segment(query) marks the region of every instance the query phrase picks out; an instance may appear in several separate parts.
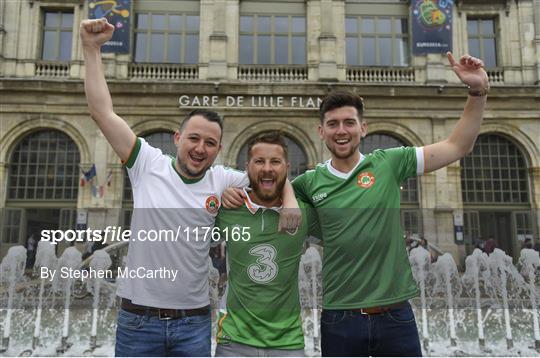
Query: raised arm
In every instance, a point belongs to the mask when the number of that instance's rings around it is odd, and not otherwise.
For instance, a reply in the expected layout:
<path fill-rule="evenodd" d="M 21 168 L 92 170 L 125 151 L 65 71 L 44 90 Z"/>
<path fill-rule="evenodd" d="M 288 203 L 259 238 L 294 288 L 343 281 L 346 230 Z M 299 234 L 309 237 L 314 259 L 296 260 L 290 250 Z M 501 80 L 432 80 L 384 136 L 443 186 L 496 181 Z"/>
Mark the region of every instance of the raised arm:
<path fill-rule="evenodd" d="M 85 91 L 90 114 L 106 138 L 122 161 L 126 161 L 128 158 L 136 140 L 136 136 L 131 129 L 123 119 L 114 113 L 113 109 L 112 100 L 107 85 L 102 67 L 100 47 L 111 38 L 114 31 L 114 26 L 108 23 L 106 19 L 82 20 L 80 27 L 80 35 L 82 43 L 85 62 Z"/>
<path fill-rule="evenodd" d="M 472 151 L 481 126 L 484 110 L 487 100 L 487 92 L 489 89 L 489 83 L 487 74 L 483 68 L 483 62 L 476 58 L 466 55 L 461 57 L 458 64 L 450 52 L 447 52 L 448 59 L 453 70 L 463 83 L 469 87 L 469 95 L 462 115 L 449 137 L 445 140 L 424 147 L 425 173 L 430 172 L 446 166 L 455 161 L 460 159 Z"/>

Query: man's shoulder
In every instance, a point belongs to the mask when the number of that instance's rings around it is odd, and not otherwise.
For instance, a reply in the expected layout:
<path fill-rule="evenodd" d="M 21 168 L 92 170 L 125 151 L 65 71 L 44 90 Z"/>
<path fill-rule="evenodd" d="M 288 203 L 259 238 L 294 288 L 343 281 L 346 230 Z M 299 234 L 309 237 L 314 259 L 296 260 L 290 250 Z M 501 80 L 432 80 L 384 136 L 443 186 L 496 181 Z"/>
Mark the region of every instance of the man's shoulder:
<path fill-rule="evenodd" d="M 315 168 L 307 170 L 302 174 L 298 176 L 293 180 L 297 180 L 301 181 L 312 180 L 319 177 L 324 174 L 328 171 L 327 166 L 327 162 L 322 162 L 324 163 L 318 163 L 315 167 Z"/>

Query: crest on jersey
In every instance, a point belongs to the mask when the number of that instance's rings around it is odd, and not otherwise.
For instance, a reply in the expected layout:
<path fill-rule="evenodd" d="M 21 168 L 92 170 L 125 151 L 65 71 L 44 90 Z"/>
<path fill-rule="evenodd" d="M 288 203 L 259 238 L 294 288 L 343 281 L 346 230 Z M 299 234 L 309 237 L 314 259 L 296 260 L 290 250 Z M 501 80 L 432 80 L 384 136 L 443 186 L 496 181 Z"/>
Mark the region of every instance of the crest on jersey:
<path fill-rule="evenodd" d="M 206 199 L 206 203 L 205 204 L 206 208 L 209 213 L 213 214 L 217 212 L 219 208 L 219 200 L 216 195 L 211 195 Z"/>
<path fill-rule="evenodd" d="M 363 188 L 368 188 L 372 186 L 375 182 L 375 177 L 372 172 L 363 172 L 359 174 L 357 178 L 357 185 Z"/>

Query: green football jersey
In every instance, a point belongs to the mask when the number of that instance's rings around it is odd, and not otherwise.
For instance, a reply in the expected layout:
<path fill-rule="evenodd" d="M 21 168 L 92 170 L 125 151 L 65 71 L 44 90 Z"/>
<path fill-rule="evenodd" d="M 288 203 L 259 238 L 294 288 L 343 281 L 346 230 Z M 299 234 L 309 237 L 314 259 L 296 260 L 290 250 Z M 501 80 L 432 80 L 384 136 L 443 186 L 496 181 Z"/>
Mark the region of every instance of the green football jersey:
<path fill-rule="evenodd" d="M 423 148 L 402 147 L 385 150 L 377 150 L 370 154 L 362 157 L 358 165 L 348 174 L 341 173 L 331 166 L 330 160 L 296 178 L 292 183 L 297 196 L 315 208 L 318 216 L 324 248 L 323 253 L 323 308 L 328 309 L 342 309 L 365 308 L 391 304 L 399 302 L 417 295 L 417 288 L 411 272 L 400 222 L 400 184 L 406 179 L 423 172 Z"/>
<path fill-rule="evenodd" d="M 216 219 L 216 226 L 222 231 L 222 239 L 227 239 L 226 234 L 228 230 L 227 251 L 228 283 L 225 299 L 227 309 L 220 312 L 217 337 L 218 343 L 234 342 L 261 348 L 284 349 L 302 349 L 304 345 L 299 297 L 298 280 L 299 265 L 302 253 L 304 240 L 308 234 L 308 221 L 305 204 L 300 203 L 303 213 L 302 224 L 295 233 L 278 232 L 279 213 L 275 209 L 258 207 L 249 201 L 243 206 L 236 209 L 227 209 L 221 208 Z M 249 240 L 231 241 L 231 233 L 234 228 L 249 233 Z"/>

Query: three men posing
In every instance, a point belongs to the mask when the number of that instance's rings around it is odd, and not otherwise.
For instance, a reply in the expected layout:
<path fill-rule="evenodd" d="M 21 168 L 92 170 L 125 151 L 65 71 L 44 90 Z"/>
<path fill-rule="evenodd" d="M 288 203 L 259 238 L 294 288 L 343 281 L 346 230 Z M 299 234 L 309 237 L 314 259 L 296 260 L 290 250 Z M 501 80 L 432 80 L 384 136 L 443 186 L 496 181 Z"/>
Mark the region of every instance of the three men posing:
<path fill-rule="evenodd" d="M 406 300 L 416 295 L 416 288 L 412 277 L 399 227 L 399 185 L 406 178 L 439 169 L 461 158 L 472 149 L 480 128 L 488 88 L 488 80 L 481 61 L 465 55 L 457 63 L 449 52 L 448 58 L 453 70 L 469 89 L 469 96 L 463 114 L 448 139 L 422 148 L 400 148 L 378 151 L 364 157 L 358 150 L 361 139 L 367 134 L 367 125 L 363 118 L 363 104 L 360 98 L 351 94 L 332 94 L 321 104 L 319 134 L 332 154 L 331 160 L 297 178 L 293 183 L 298 196 L 309 205 L 317 209 L 324 248 L 323 269 L 323 292 L 322 343 L 323 355 L 421 355 L 414 316 Z M 115 151 L 127 164 L 134 189 L 135 207 L 156 208 L 178 208 L 197 207 L 204 209 L 209 196 L 214 195 L 219 199 L 226 187 L 247 185 L 247 179 L 238 173 L 227 173 L 223 168 L 209 169 L 221 147 L 221 125 L 199 111 L 186 119 L 174 137 L 179 152 L 176 160 L 168 159 L 136 137 L 124 121 L 113 112 L 112 104 L 101 68 L 99 47 L 112 36 L 113 27 L 102 20 L 85 20 L 80 27 L 86 66 L 85 87 L 91 114 Z M 207 301 L 202 294 L 206 286 L 201 263 L 207 247 L 203 246 L 186 250 L 183 254 L 171 252 L 185 248 L 167 247 L 153 255 L 148 253 L 153 249 L 141 247 L 128 257 L 128 265 L 138 260 L 136 255 L 147 255 L 152 264 L 186 265 L 184 274 L 193 275 L 187 282 L 194 284 L 183 294 L 171 287 L 163 292 L 160 285 L 154 287 L 136 283 L 119 288 L 119 295 L 132 305 L 125 304 L 135 316 L 119 317 L 117 355 L 137 355 L 144 354 L 209 355 L 209 321 Z M 123 336 L 122 327 L 138 328 L 153 315 L 161 318 L 162 311 L 175 318 L 155 326 L 154 332 L 162 336 L 164 327 L 181 326 L 182 334 L 190 339 L 191 344 L 185 344 L 177 351 L 164 347 L 149 347 L 132 334 Z M 237 334 L 246 334 L 258 316 L 237 315 Z M 192 225 L 213 224 L 214 213 L 183 218 Z M 196 330 L 189 328 L 190 317 L 202 317 L 201 341 L 188 335 Z M 193 190 L 195 196 L 188 206 L 183 202 L 174 200 Z M 272 178 L 263 178 L 259 180 L 263 191 L 275 185 Z M 253 267 L 253 277 L 261 279 L 260 267 Z M 244 195 L 250 206 L 258 194 Z M 262 200 L 258 205 L 272 207 L 275 203 Z M 141 343 L 140 349 L 130 350 L 128 346 Z M 182 341 L 183 337 L 166 337 L 175 342 Z M 259 254 L 264 258 L 270 250 L 262 250 Z M 260 283 L 261 292 L 271 286 Z M 245 265 L 244 254 L 241 260 L 238 267 Z M 159 223 L 163 215 L 156 215 L 155 220 Z M 157 172 L 159 179 L 147 174 Z M 206 348 L 200 351 L 194 347 L 202 345 Z M 237 343 L 250 345 L 251 340 Z M 297 325 L 293 318 L 289 327 Z M 140 288 L 147 292 L 139 296 Z M 144 192 L 151 188 L 155 194 Z M 243 214 L 256 215 L 258 211 Z M 225 226 L 232 224 L 224 219 Z M 228 322 L 225 314 L 222 323 Z"/>

